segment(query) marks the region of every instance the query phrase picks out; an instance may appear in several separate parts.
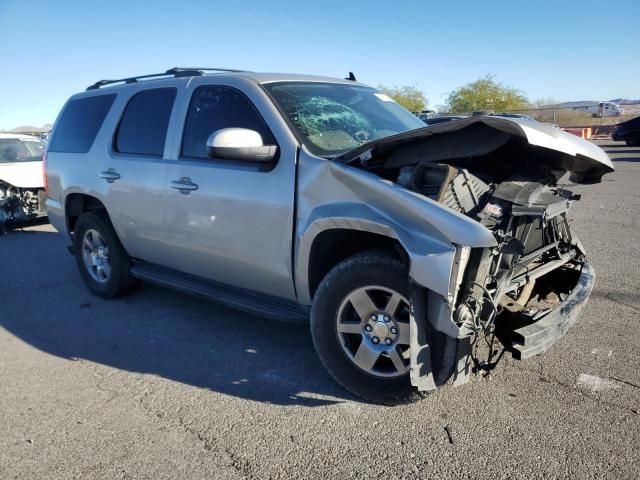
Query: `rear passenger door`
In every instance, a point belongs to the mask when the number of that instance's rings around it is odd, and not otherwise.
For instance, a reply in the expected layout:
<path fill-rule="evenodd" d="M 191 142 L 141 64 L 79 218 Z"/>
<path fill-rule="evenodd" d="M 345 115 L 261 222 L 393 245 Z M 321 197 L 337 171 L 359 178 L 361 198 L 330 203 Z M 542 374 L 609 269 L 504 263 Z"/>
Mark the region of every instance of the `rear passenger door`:
<path fill-rule="evenodd" d="M 166 194 L 167 162 L 164 156 L 168 127 L 178 90 L 173 86 L 140 90 L 129 97 L 114 131 L 108 159 L 100 174 L 106 185 L 105 203 L 117 232 L 130 256 L 159 264 L 170 252 L 166 242 L 165 215 L 163 202 Z"/>
<path fill-rule="evenodd" d="M 227 85 L 205 85 L 191 85 L 188 92 L 190 96 L 177 161 L 169 167 L 168 187 L 179 181 L 192 183 L 195 187 L 191 190 L 168 189 L 166 205 L 168 243 L 173 253 L 164 264 L 187 273 L 237 286 L 286 298 L 295 298 L 291 269 L 295 176 L 295 145 L 277 140 L 253 101 L 240 89 Z M 265 145 L 279 145 L 279 155 L 272 163 L 264 164 L 212 158 L 207 155 L 206 141 L 210 134 L 224 128 L 244 128 L 256 131 L 261 135 Z"/>

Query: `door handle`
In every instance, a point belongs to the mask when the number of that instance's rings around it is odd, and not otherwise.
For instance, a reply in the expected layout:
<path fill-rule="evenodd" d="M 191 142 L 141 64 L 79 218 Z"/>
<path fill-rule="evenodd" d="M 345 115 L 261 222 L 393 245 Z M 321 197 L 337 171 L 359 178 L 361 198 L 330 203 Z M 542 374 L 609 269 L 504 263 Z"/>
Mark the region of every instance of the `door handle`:
<path fill-rule="evenodd" d="M 183 177 L 179 180 L 175 181 L 171 181 L 171 188 L 179 190 L 182 194 L 187 194 L 191 191 L 198 190 L 198 185 L 192 182 L 190 178 L 186 177 Z"/>
<path fill-rule="evenodd" d="M 100 178 L 106 179 L 108 183 L 112 183 L 116 180 L 120 178 L 120 174 L 119 174 L 112 168 L 110 168 L 106 171 L 100 172 L 99 177 L 100 175 Z"/>

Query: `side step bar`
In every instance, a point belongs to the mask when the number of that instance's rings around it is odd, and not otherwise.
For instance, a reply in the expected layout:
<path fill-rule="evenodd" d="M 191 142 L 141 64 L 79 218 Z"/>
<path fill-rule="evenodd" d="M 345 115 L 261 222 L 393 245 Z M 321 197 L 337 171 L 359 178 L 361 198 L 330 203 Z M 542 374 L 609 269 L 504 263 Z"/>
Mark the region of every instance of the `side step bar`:
<path fill-rule="evenodd" d="M 248 312 L 258 316 L 288 322 L 295 322 L 308 321 L 310 309 L 290 300 L 271 296 L 253 291 L 231 286 L 218 282 L 212 281 L 152 264 L 141 263 L 133 266 L 131 270 L 132 275 L 140 280 L 171 288 L 196 296 L 214 301 L 236 309 Z"/>

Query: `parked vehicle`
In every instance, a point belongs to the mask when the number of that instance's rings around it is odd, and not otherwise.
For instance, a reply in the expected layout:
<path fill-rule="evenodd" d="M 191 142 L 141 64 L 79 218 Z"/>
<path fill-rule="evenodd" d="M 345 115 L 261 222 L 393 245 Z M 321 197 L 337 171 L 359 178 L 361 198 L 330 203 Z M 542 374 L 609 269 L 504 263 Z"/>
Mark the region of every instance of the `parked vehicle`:
<path fill-rule="evenodd" d="M 615 141 L 625 141 L 626 144 L 630 146 L 640 146 L 640 116 L 618 124 L 614 125 L 614 129 L 612 135 L 612 139 Z"/>
<path fill-rule="evenodd" d="M 465 116 L 454 115 L 451 115 L 447 116 L 440 116 L 428 118 L 421 118 L 421 119 L 425 124 L 430 125 L 434 125 L 436 124 L 449 122 L 455 120 L 459 120 L 463 118 L 468 118 Z"/>
<path fill-rule="evenodd" d="M 45 213 L 44 201 L 46 196 L 43 189 L 42 160 L 46 144 L 36 137 L 25 135 L 0 133 L 0 232 L 4 231 L 9 225 L 22 223 Z"/>
<path fill-rule="evenodd" d="M 419 112 L 412 112 L 413 114 L 421 120 L 426 123 L 428 119 L 436 116 L 437 115 L 435 111 L 433 110 L 423 110 Z"/>
<path fill-rule="evenodd" d="M 571 110 L 589 113 L 595 118 L 612 117 L 616 117 L 621 115 L 625 112 L 620 106 L 612 102 L 580 102 L 573 105 L 565 105 Z"/>
<path fill-rule="evenodd" d="M 450 381 L 464 383 L 475 360 L 478 369 L 486 365 L 471 346 L 482 339 L 496 336 L 516 358 L 524 359 L 544 351 L 575 322 L 592 289 L 595 274 L 566 218 L 570 206 L 580 198 L 558 184 L 565 171 L 575 183 L 595 183 L 614 168 L 606 154 L 597 146 L 543 124 L 499 117 L 473 117 L 426 127 L 419 119 L 374 89 L 354 81 L 310 76 L 174 68 L 162 74 L 99 82 L 70 98 L 53 126 L 46 166 L 49 217 L 56 229 L 69 232 L 78 269 L 89 290 L 106 299 L 128 292 L 142 279 L 277 319 L 310 319 L 312 338 L 321 361 L 338 383 L 362 398 L 381 403 L 407 402 Z"/>
<path fill-rule="evenodd" d="M 509 113 L 501 113 L 497 114 L 494 114 L 494 115 L 506 118 L 517 118 L 535 122 L 537 122 L 537 120 L 530 116 L 525 115 L 521 114 Z"/>

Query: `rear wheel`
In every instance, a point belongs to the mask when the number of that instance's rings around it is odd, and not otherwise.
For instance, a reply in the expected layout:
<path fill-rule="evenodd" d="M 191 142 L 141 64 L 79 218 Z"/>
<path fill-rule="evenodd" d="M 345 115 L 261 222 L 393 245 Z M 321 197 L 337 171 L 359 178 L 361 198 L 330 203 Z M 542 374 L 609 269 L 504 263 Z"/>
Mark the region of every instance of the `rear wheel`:
<path fill-rule="evenodd" d="M 391 404 L 411 402 L 423 397 L 411 387 L 409 376 L 409 295 L 408 272 L 404 264 L 393 255 L 380 251 L 368 251 L 346 259 L 331 270 L 323 280 L 315 294 L 311 317 L 311 329 L 314 343 L 321 361 L 337 382 L 355 395 L 376 403 Z"/>
<path fill-rule="evenodd" d="M 95 294 L 103 298 L 113 298 L 126 292 L 136 285 L 136 281 L 130 272 L 130 259 L 121 244 L 111 224 L 106 215 L 92 212 L 88 212 L 81 215 L 76 224 L 74 232 L 74 248 L 77 266 L 86 285 Z"/>

